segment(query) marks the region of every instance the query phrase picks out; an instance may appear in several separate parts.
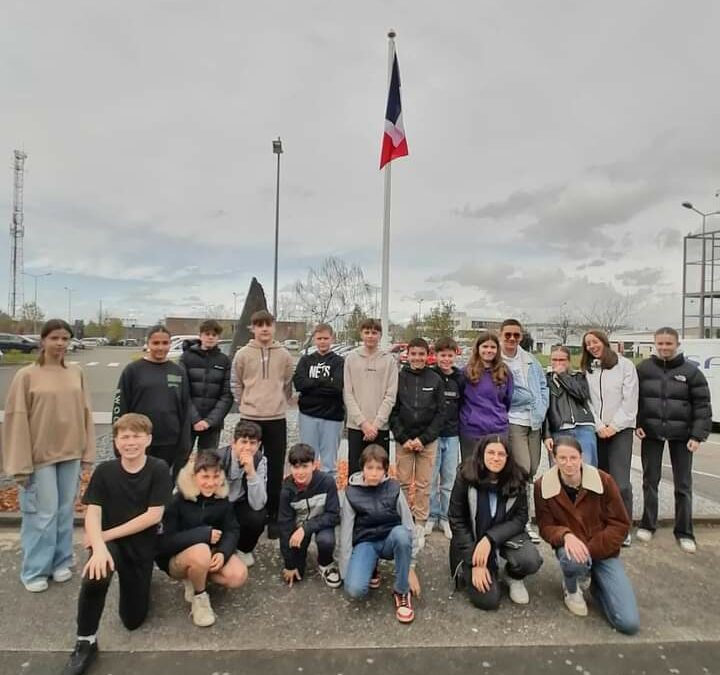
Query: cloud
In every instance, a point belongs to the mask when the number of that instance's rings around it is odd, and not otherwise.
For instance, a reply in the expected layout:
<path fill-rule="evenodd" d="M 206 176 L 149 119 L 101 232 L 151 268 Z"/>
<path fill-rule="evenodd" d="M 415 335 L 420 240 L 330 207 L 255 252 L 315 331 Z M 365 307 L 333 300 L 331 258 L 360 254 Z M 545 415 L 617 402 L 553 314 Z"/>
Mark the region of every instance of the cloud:
<path fill-rule="evenodd" d="M 605 266 L 607 264 L 607 260 L 603 259 L 596 259 L 589 262 L 581 264 L 576 266 L 576 270 L 581 271 L 590 268 L 596 268 Z"/>
<path fill-rule="evenodd" d="M 672 228 L 663 228 L 656 234 L 655 241 L 659 249 L 668 249 L 677 248 L 682 245 L 683 233 L 679 230 Z"/>
<path fill-rule="evenodd" d="M 664 269 L 659 267 L 651 268 L 647 267 L 642 269 L 632 270 L 628 270 L 615 275 L 615 278 L 619 280 L 624 286 L 631 287 L 653 287 L 661 282 L 665 273 Z"/>

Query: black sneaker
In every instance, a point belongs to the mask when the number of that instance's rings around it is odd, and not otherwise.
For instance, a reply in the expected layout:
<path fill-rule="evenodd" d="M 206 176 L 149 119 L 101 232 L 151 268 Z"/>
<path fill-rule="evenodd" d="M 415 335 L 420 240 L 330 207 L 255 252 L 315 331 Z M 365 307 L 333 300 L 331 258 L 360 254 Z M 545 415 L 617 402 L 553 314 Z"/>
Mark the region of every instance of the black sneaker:
<path fill-rule="evenodd" d="M 61 675 L 83 675 L 97 657 L 98 649 L 97 641 L 92 643 L 86 640 L 78 640 L 68 662 L 67 662 Z"/>
<path fill-rule="evenodd" d="M 267 525 L 267 538 L 270 540 L 275 540 L 279 539 L 280 531 L 277 521 L 270 521 Z"/>

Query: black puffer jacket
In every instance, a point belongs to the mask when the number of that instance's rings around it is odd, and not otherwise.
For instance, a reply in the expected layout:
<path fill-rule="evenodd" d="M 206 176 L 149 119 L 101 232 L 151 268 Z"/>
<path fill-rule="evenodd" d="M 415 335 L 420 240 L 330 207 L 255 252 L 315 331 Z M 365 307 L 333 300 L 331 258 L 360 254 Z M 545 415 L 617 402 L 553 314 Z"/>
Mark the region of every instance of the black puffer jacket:
<path fill-rule="evenodd" d="M 217 347 L 210 350 L 203 350 L 200 345 L 200 339 L 184 341 L 184 350 L 179 362 L 186 368 L 190 386 L 191 404 L 190 408 L 192 425 L 205 419 L 211 428 L 216 428 L 220 427 L 232 404 L 232 395 L 230 387 L 231 365 L 230 359 Z"/>
<path fill-rule="evenodd" d="M 584 373 L 580 372 L 572 373 L 547 373 L 547 380 L 549 391 L 549 406 L 543 426 L 543 438 L 547 439 L 560 431 L 563 426 L 581 424 L 595 424 L 595 419 L 591 409 L 589 387 Z"/>
<path fill-rule="evenodd" d="M 437 439 L 443 424 L 445 412 L 444 389 L 443 381 L 436 372 L 427 367 L 416 370 L 406 365 L 399 374 L 396 402 L 390 417 L 390 427 L 396 441 L 402 444 L 411 439 L 417 438 L 425 445 Z"/>
<path fill-rule="evenodd" d="M 639 364 L 637 368 L 639 381 L 639 404 L 637 420 L 637 426 L 643 429 L 648 437 L 657 439 L 680 440 L 694 439 L 700 441 L 706 440 L 711 429 L 712 419 L 709 388 L 705 377 L 695 364 L 685 359 L 682 353 L 670 360 L 664 361 L 656 356 L 652 356 Z"/>

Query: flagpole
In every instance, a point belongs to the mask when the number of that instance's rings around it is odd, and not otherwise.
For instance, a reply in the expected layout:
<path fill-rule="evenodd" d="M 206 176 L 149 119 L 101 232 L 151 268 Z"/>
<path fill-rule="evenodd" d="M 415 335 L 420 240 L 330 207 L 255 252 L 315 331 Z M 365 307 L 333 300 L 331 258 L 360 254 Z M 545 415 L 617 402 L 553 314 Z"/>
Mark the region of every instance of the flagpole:
<path fill-rule="evenodd" d="M 391 166 L 392 162 L 388 162 L 384 168 L 385 174 L 384 179 L 384 205 L 382 251 L 381 309 L 381 322 L 383 330 L 381 344 L 382 348 L 387 349 L 390 345 L 389 296 L 390 248 L 390 223 L 391 201 Z M 391 29 L 388 33 L 388 88 L 391 82 L 395 50 L 395 42 L 396 32 Z"/>

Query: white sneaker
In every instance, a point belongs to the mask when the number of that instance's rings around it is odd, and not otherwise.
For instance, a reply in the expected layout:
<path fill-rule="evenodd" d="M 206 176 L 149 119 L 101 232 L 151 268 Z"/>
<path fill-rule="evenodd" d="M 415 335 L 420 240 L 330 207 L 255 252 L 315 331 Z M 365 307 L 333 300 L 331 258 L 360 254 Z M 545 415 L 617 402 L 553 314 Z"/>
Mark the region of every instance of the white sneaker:
<path fill-rule="evenodd" d="M 247 568 L 251 567 L 255 564 L 255 560 L 254 556 L 252 552 L 244 552 L 237 549 L 237 555 Z"/>
<path fill-rule="evenodd" d="M 541 543 L 542 540 L 538 533 L 530 525 L 530 523 L 527 523 L 525 528 L 528 535 L 532 543 L 537 545 Z"/>
<path fill-rule="evenodd" d="M 529 604 L 529 594 L 523 580 L 520 580 L 507 577 L 507 581 L 509 589 L 509 596 L 512 602 L 516 604 L 523 605 Z"/>
<path fill-rule="evenodd" d="M 424 533 L 426 536 L 431 534 L 436 524 L 436 523 L 435 519 L 429 518 L 426 522 L 424 528 Z"/>
<path fill-rule="evenodd" d="M 337 566 L 333 563 L 326 566 L 319 565 L 320 574 L 325 584 L 329 587 L 334 589 L 339 588 L 342 584 L 342 580 Z"/>
<path fill-rule="evenodd" d="M 682 550 L 687 553 L 692 554 L 696 553 L 697 548 L 696 543 L 693 539 L 687 538 L 679 538 L 678 543 L 681 549 Z"/>
<path fill-rule="evenodd" d="M 192 603 L 195 593 L 194 587 L 192 583 L 189 579 L 183 579 L 184 589 L 184 598 L 187 603 Z"/>
<path fill-rule="evenodd" d="M 653 537 L 654 533 L 650 530 L 643 528 L 638 528 L 636 531 L 636 537 L 638 541 L 645 543 L 649 542 Z"/>
<path fill-rule="evenodd" d="M 588 609 L 582 591 L 578 585 L 578 587 L 575 593 L 571 593 L 567 590 L 563 580 L 563 586 L 564 602 L 569 611 L 575 615 L 583 617 L 588 615 Z"/>
<path fill-rule="evenodd" d="M 452 536 L 452 531 L 448 520 L 441 520 L 441 527 L 444 534 L 447 539 L 451 540 L 453 535 Z"/>
<path fill-rule="evenodd" d="M 418 544 L 417 549 L 419 551 L 423 550 L 425 543 L 425 524 L 418 523 L 415 527 L 415 533 L 417 540 Z"/>
<path fill-rule="evenodd" d="M 54 571 L 52 575 L 53 581 L 57 583 L 63 583 L 69 581 L 72 577 L 73 574 L 71 569 L 68 567 L 60 568 Z"/>
<path fill-rule="evenodd" d="M 23 582 L 26 590 L 33 593 L 45 592 L 48 588 L 48 582 L 46 578 L 39 578 L 29 582 Z"/>
<path fill-rule="evenodd" d="M 632 537 L 631 533 L 628 533 L 623 542 L 622 545 L 623 548 L 627 548 L 631 547 L 632 541 Z"/>
<path fill-rule="evenodd" d="M 209 597 L 207 591 L 193 596 L 191 608 L 191 615 L 194 624 L 199 627 L 207 627 L 212 625 L 216 622 L 216 617 L 211 606 Z"/>

